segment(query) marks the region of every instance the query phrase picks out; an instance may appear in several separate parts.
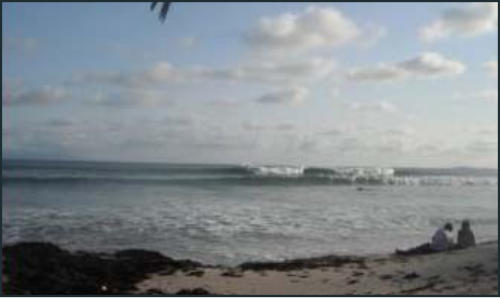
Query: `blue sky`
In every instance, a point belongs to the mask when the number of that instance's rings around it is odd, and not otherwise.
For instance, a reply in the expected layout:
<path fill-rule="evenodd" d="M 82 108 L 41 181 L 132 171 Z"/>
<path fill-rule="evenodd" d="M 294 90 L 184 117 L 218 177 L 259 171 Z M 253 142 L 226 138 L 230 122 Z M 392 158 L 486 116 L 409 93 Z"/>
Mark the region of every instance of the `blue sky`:
<path fill-rule="evenodd" d="M 173 3 L 164 24 L 149 10 L 149 3 L 3 3 L 2 72 L 3 158 L 30 158 L 217 163 L 275 163 L 321 165 L 395 166 L 465 166 L 497 167 L 498 79 L 498 5 L 492 3 Z"/>

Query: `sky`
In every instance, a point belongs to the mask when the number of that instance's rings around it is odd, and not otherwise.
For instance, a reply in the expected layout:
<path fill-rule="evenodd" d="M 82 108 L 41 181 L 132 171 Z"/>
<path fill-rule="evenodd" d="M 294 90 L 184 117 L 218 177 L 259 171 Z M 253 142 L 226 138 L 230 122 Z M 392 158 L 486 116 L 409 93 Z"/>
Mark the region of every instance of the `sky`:
<path fill-rule="evenodd" d="M 2 10 L 2 158 L 68 160 L 312 165 L 331 166 L 386 166 L 445 167 L 466 166 L 498 168 L 498 3 L 172 3 L 165 23 L 159 22 L 157 12 L 149 11 L 149 3 L 4 3 Z"/>

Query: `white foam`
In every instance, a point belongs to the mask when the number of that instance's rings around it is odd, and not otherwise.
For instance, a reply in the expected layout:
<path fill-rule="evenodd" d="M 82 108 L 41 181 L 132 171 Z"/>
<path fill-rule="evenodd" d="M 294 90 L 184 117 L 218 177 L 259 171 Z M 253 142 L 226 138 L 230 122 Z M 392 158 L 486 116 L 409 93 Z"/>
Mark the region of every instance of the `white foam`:
<path fill-rule="evenodd" d="M 259 166 L 255 167 L 250 167 L 248 168 L 254 175 L 264 177 L 298 177 L 303 176 L 304 172 L 304 167 L 300 166 L 294 167 L 296 166 Z"/>

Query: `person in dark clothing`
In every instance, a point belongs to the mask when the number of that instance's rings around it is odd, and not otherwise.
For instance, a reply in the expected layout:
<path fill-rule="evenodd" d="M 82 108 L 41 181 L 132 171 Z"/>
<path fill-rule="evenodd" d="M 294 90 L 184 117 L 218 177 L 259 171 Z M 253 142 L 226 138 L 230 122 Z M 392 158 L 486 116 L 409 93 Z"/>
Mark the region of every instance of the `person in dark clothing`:
<path fill-rule="evenodd" d="M 464 220 L 463 219 L 461 228 L 458 233 L 457 242 L 457 248 L 461 249 L 473 246 L 475 246 L 475 238 L 473 233 L 471 229 L 470 228 L 470 223 L 468 220 Z"/>

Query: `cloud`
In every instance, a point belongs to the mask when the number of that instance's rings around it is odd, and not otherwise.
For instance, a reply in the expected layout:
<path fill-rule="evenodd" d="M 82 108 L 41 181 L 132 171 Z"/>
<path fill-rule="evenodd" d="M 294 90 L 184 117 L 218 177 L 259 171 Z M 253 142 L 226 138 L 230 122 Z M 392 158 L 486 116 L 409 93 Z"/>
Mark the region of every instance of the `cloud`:
<path fill-rule="evenodd" d="M 394 128 L 388 129 L 384 131 L 384 134 L 388 136 L 401 137 L 406 137 L 413 136 L 415 133 L 416 132 L 412 129 L 407 127 L 405 128 Z"/>
<path fill-rule="evenodd" d="M 498 60 L 492 60 L 487 62 L 483 65 L 484 69 L 485 69 L 493 75 L 496 76 L 498 76 Z"/>
<path fill-rule="evenodd" d="M 477 141 L 471 142 L 470 143 L 466 145 L 465 150 L 470 153 L 481 153 L 479 154 L 486 153 L 493 153 L 498 152 L 498 142 L 496 141 L 488 141 L 481 140 Z"/>
<path fill-rule="evenodd" d="M 451 36 L 470 37 L 476 36 L 485 33 L 494 31 L 498 29 L 498 2 L 484 2 L 482 3 L 473 3 L 459 7 L 452 8 L 444 11 L 439 18 L 430 24 L 423 27 L 419 30 L 419 35 L 420 39 L 426 42 L 431 42 Z"/>
<path fill-rule="evenodd" d="M 438 76 L 460 74 L 465 71 L 465 65 L 460 62 L 447 59 L 438 53 L 430 52 L 426 52 L 415 58 L 399 63 L 399 67 L 409 73 L 416 76 Z"/>
<path fill-rule="evenodd" d="M 299 59 L 291 61 L 271 62 L 261 61 L 256 63 L 225 68 L 191 67 L 181 68 L 172 66 L 169 62 L 160 62 L 148 69 L 139 71 L 135 71 L 127 73 L 123 72 L 99 72 L 91 73 L 75 76 L 69 83 L 72 85 L 85 83 L 106 84 L 123 87 L 134 88 L 148 88 L 157 85 L 161 85 L 171 83 L 192 82 L 194 80 L 223 80 L 241 82 L 254 82 L 270 84 L 280 84 L 295 83 L 305 81 L 315 80 L 327 77 L 332 72 L 335 63 L 332 59 L 316 58 Z"/>
<path fill-rule="evenodd" d="M 289 82 L 294 82 L 324 78 L 332 72 L 335 63 L 331 59 L 317 58 L 309 58 L 283 62 L 266 62 L 262 61 L 251 65 L 245 65 L 222 69 L 217 69 L 201 68 L 192 72 L 192 77 L 212 79 L 234 80 L 244 82 L 261 82 L 275 84 L 281 84 Z"/>
<path fill-rule="evenodd" d="M 97 92 L 94 98 L 86 103 L 114 107 L 137 106 L 150 106 L 148 107 L 157 106 L 163 104 L 174 104 L 174 102 L 163 93 L 147 90 L 135 89 L 111 93 Z"/>
<path fill-rule="evenodd" d="M 486 89 L 482 90 L 478 90 L 473 92 L 461 91 L 463 92 L 457 92 L 453 97 L 457 99 L 461 102 L 471 102 L 472 100 L 495 101 L 495 103 L 498 99 L 498 89 Z"/>
<path fill-rule="evenodd" d="M 385 154 L 390 153 L 394 154 L 395 153 L 402 153 L 404 150 L 404 144 L 399 140 L 391 140 L 389 141 L 385 141 L 383 142 L 379 145 L 374 148 L 374 149 L 380 153 Z"/>
<path fill-rule="evenodd" d="M 313 152 L 319 149 L 320 144 L 319 143 L 317 140 L 311 139 L 306 138 L 300 142 L 298 148 L 300 151 L 307 152 Z"/>
<path fill-rule="evenodd" d="M 356 151 L 361 152 L 365 151 L 367 145 L 362 139 L 355 137 L 347 137 L 346 139 L 345 137 L 337 147 L 337 151 L 344 153 L 350 153 Z"/>
<path fill-rule="evenodd" d="M 462 74 L 466 68 L 461 62 L 448 59 L 438 53 L 430 52 L 425 52 L 414 58 L 395 63 L 385 64 L 380 64 L 374 67 L 357 68 L 350 70 L 347 74 L 347 78 L 350 80 L 359 82 L 368 81 L 380 82 L 397 80 L 407 78 L 432 78 Z"/>
<path fill-rule="evenodd" d="M 11 96 L 11 98 L 4 94 L 1 102 L 5 105 L 47 105 L 61 102 L 71 97 L 71 94 L 64 88 L 47 85 L 40 88 L 18 93 Z"/>
<path fill-rule="evenodd" d="M 250 31 L 245 34 L 245 40 L 252 46 L 259 50 L 296 51 L 300 52 L 321 47 L 333 47 L 345 44 L 352 41 L 361 34 L 359 27 L 351 20 L 345 16 L 338 10 L 332 7 L 318 7 L 312 6 L 300 13 L 286 13 L 271 17 L 263 17 L 258 22 Z"/>
<path fill-rule="evenodd" d="M 392 65 L 381 64 L 375 67 L 359 68 L 352 69 L 348 72 L 347 77 L 349 80 L 356 81 L 390 81 L 403 78 L 405 74 L 404 70 L 401 69 L 396 66 Z"/>
<path fill-rule="evenodd" d="M 424 155 L 431 154 L 435 154 L 439 152 L 440 151 L 438 146 L 434 144 L 420 144 L 422 145 L 418 145 L 415 149 L 415 152 L 418 154 Z"/>
<path fill-rule="evenodd" d="M 294 129 L 296 127 L 292 124 L 286 123 L 281 123 L 283 124 L 279 124 L 274 127 L 274 129 L 281 131 L 290 131 Z"/>
<path fill-rule="evenodd" d="M 253 131 L 262 131 L 267 129 L 267 127 L 265 125 L 252 123 L 248 122 L 243 122 L 242 125 L 241 125 L 244 130 Z"/>
<path fill-rule="evenodd" d="M 285 104 L 296 105 L 302 103 L 305 99 L 308 93 L 308 89 L 303 87 L 290 87 L 292 88 L 284 89 L 279 91 L 266 94 L 263 95 L 256 100 L 258 103 L 269 104 Z"/>
<path fill-rule="evenodd" d="M 273 125 L 269 125 L 250 123 L 252 122 L 243 122 L 241 127 L 245 130 L 252 131 L 290 131 L 294 129 L 296 127 L 292 124 L 286 123 L 284 123 Z"/>
<path fill-rule="evenodd" d="M 128 73 L 120 72 L 101 72 L 89 73 L 75 76 L 69 83 L 72 84 L 88 83 L 107 84 L 115 85 L 125 87 L 148 87 L 152 85 L 170 82 L 177 82 L 185 79 L 185 74 L 180 70 L 174 67 L 169 62 L 160 62 L 147 70 Z"/>
<path fill-rule="evenodd" d="M 482 99 L 480 100 L 498 101 L 498 89 L 494 89 L 490 90 L 485 90 L 478 93 L 477 98 Z"/>
<path fill-rule="evenodd" d="M 496 135 L 498 134 L 498 130 L 496 126 L 492 126 L 488 127 L 476 128 L 473 132 L 474 134 L 483 135 Z"/>
<path fill-rule="evenodd" d="M 331 136 L 337 136 L 342 134 L 345 133 L 345 130 L 337 128 L 332 128 L 334 129 L 329 129 L 325 131 L 319 133 L 322 135 Z"/>
<path fill-rule="evenodd" d="M 232 99 L 214 99 L 216 100 L 212 100 L 206 103 L 206 105 L 220 108 L 229 109 L 237 108 L 237 107 L 241 106 L 242 102 Z"/>
<path fill-rule="evenodd" d="M 398 108 L 392 104 L 388 102 L 382 101 L 378 102 L 372 103 L 365 103 L 353 102 L 349 103 L 349 108 L 356 111 L 368 112 L 372 111 L 393 113 L 398 111 Z"/>

